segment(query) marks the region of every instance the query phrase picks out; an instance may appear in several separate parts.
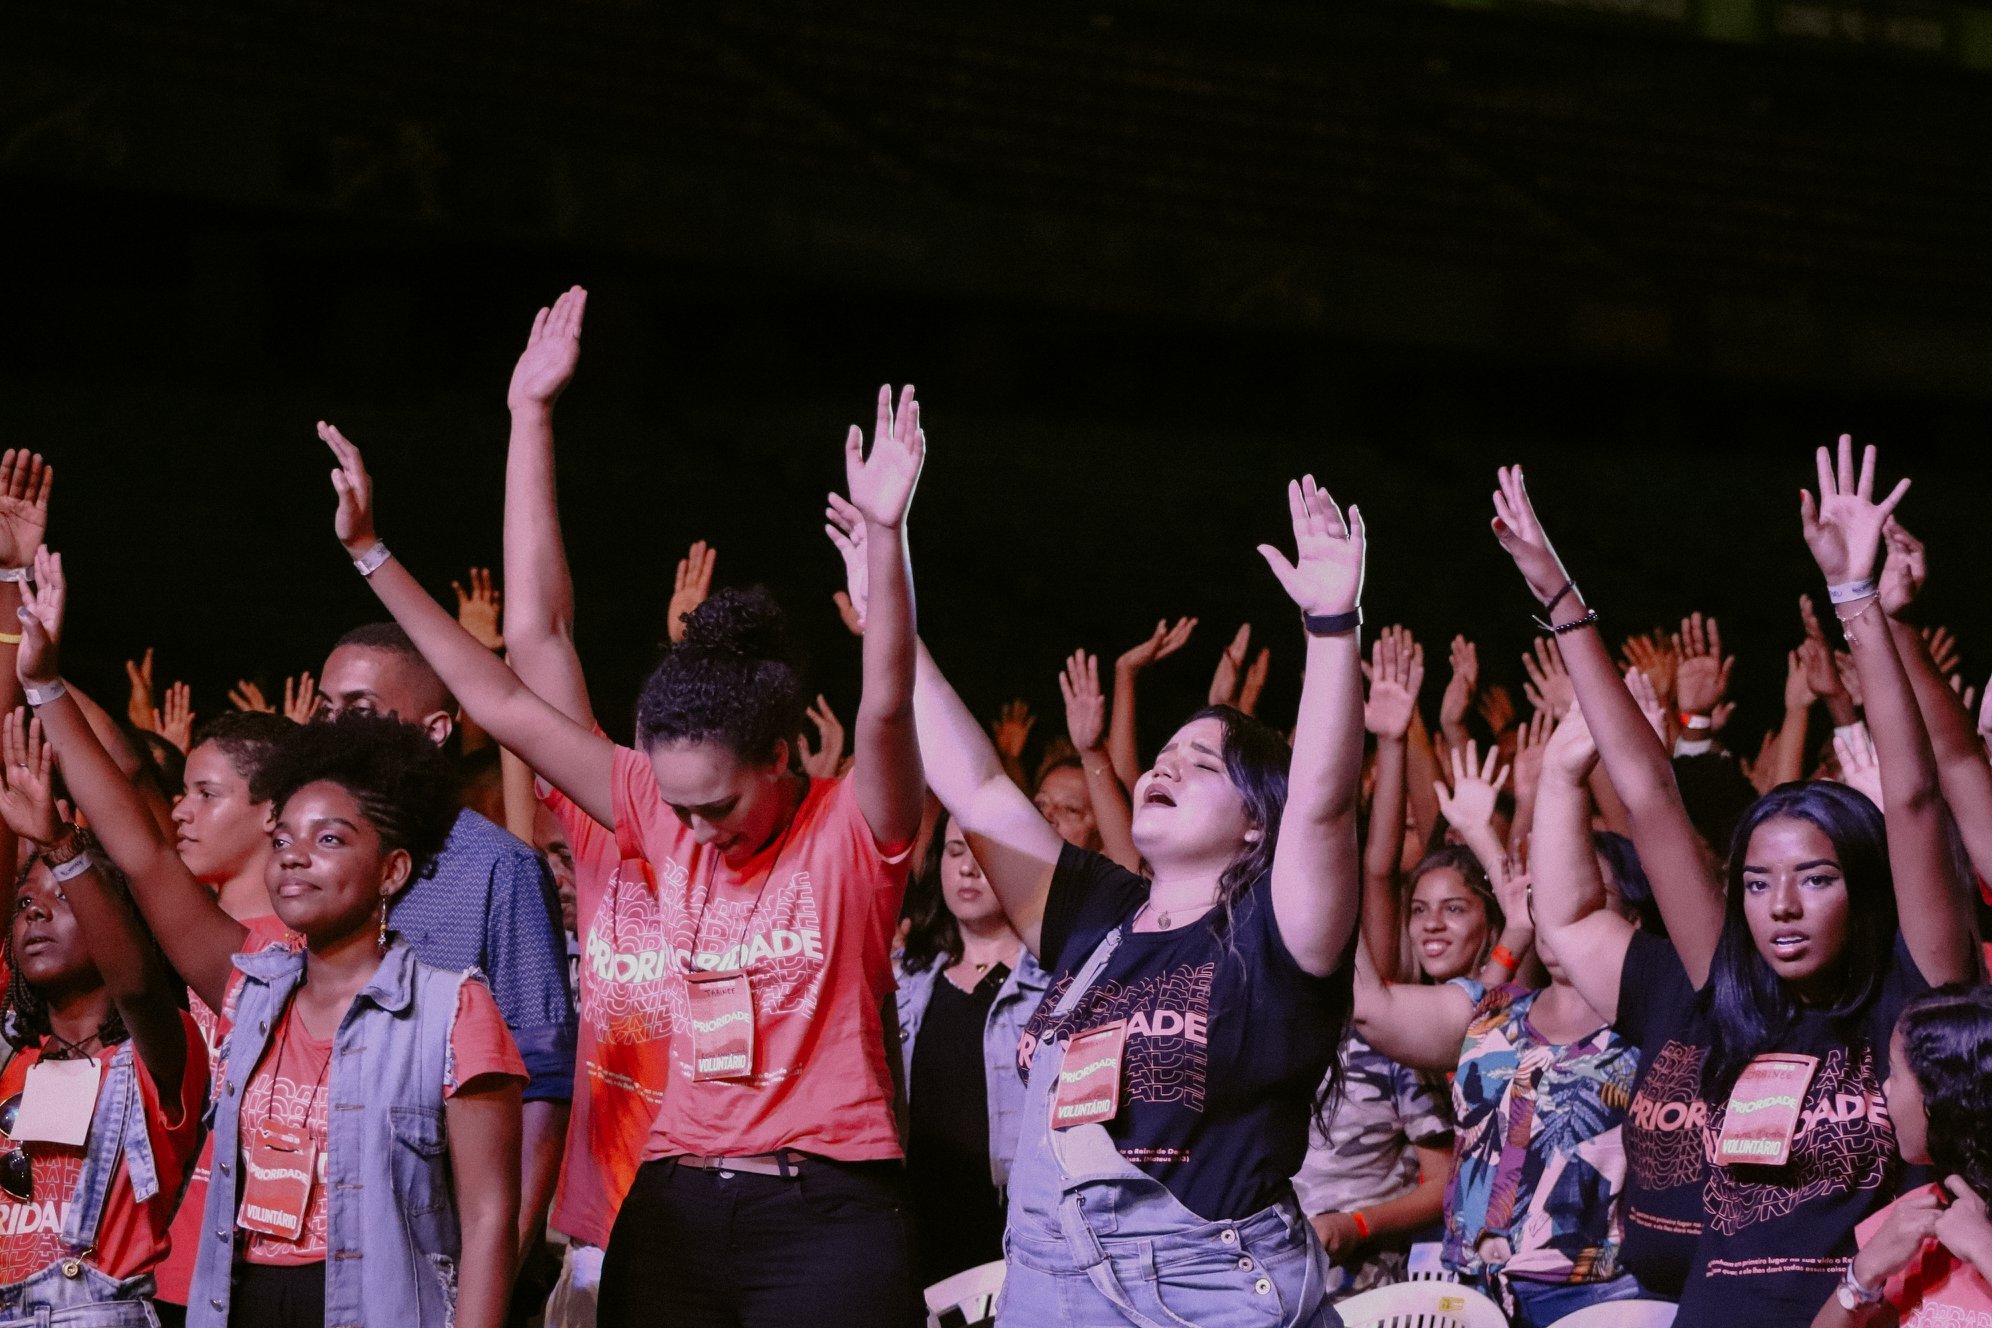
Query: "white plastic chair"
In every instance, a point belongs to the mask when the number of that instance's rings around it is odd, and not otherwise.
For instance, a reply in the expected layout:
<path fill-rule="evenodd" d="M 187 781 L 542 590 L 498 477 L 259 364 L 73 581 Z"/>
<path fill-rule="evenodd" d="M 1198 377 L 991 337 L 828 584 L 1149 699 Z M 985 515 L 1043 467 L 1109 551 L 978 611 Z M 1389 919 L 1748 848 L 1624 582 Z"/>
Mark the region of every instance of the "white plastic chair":
<path fill-rule="evenodd" d="M 1336 1303 L 1335 1307 L 1347 1328 L 1508 1328 L 1508 1321 L 1499 1306 L 1478 1292 L 1458 1284 L 1441 1281 L 1403 1282 L 1378 1288 Z"/>
<path fill-rule="evenodd" d="M 1593 1305 L 1556 1321 L 1551 1328 L 1668 1328 L 1674 1322 L 1678 1306 L 1670 1302 L 1638 1300 L 1624 1300 Z"/>
<path fill-rule="evenodd" d="M 971 1328 L 993 1320 L 995 1301 L 1004 1280 L 1005 1262 L 998 1260 L 957 1273 L 926 1289 L 923 1294 L 928 1311 L 927 1328 Z"/>
<path fill-rule="evenodd" d="M 1445 1267 L 1441 1257 L 1442 1245 L 1438 1242 L 1419 1242 L 1410 1245 L 1406 1281 L 1443 1281 L 1454 1282 L 1458 1280 L 1455 1274 Z"/>

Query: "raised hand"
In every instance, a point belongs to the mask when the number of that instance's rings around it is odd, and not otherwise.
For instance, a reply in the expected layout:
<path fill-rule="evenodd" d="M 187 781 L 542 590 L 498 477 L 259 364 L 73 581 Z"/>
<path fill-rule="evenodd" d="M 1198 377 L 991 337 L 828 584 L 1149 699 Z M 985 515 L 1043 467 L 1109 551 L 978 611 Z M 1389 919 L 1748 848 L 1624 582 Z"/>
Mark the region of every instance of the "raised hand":
<path fill-rule="evenodd" d="M 1932 626 L 1923 630 L 1922 635 L 1930 653 L 1933 662 L 1939 673 L 1949 675 L 1956 672 L 1961 661 L 1955 638 L 1946 627 Z"/>
<path fill-rule="evenodd" d="M 180 750 L 183 755 L 189 752 L 195 715 L 191 707 L 190 687 L 183 682 L 175 682 L 167 688 L 157 732 Z"/>
<path fill-rule="evenodd" d="M 1257 546 L 1275 575 L 1302 612 L 1313 617 L 1346 614 L 1359 606 L 1365 571 L 1366 537 L 1360 508 L 1351 504 L 1346 518 L 1327 491 L 1318 488 L 1312 474 L 1288 485 L 1289 512 L 1296 544 L 1296 561 L 1291 562 L 1271 544 Z"/>
<path fill-rule="evenodd" d="M 25 707 L 8 714 L 0 731 L 0 818 L 20 839 L 40 845 L 53 844 L 63 836 L 66 824 L 57 807 L 52 784 L 53 748 L 44 743 L 40 720 L 30 720 Z"/>
<path fill-rule="evenodd" d="M 1099 686 L 1097 657 L 1079 649 L 1068 658 L 1058 680 L 1065 707 L 1068 735 L 1075 749 L 1082 753 L 1099 750 L 1103 745 L 1106 720 L 1106 703 Z"/>
<path fill-rule="evenodd" d="M 1506 685 L 1498 682 L 1481 689 L 1475 704 L 1476 709 L 1491 732 L 1497 735 L 1505 733 L 1516 718 L 1516 708 L 1512 693 Z"/>
<path fill-rule="evenodd" d="M 1449 790 L 1444 781 L 1433 781 L 1441 812 L 1449 823 L 1463 832 L 1491 824 L 1499 791 L 1509 775 L 1508 767 L 1500 767 L 1498 747 L 1490 747 L 1484 762 L 1479 760 L 1476 743 L 1468 741 L 1463 755 L 1457 747 L 1450 752 L 1452 785 Z"/>
<path fill-rule="evenodd" d="M 502 599 L 500 590 L 494 588 L 489 568 L 470 567 L 469 572 L 470 588 L 467 593 L 462 582 L 452 581 L 452 588 L 457 599 L 456 621 L 481 645 L 494 651 L 502 649 L 504 642 L 500 628 Z"/>
<path fill-rule="evenodd" d="M 1884 612 L 1891 617 L 1901 617 L 1920 595 L 1927 576 L 1927 558 L 1925 546 L 1915 538 L 1891 515 L 1884 522 L 1881 530 L 1888 554 L 1880 578 L 1880 596 Z"/>
<path fill-rule="evenodd" d="M 813 748 L 805 734 L 799 734 L 797 740 L 798 751 L 803 770 L 814 779 L 833 779 L 839 773 L 844 755 L 845 729 L 832 710 L 825 697 L 819 694 L 814 703 L 805 713 L 818 733 L 818 742 Z"/>
<path fill-rule="evenodd" d="M 1256 716 L 1258 702 L 1269 673 L 1270 665 L 1270 647 L 1261 647 L 1240 683 L 1236 705 L 1243 714 Z"/>
<path fill-rule="evenodd" d="M 1595 742 L 1581 709 L 1573 708 L 1557 725 L 1548 742 L 1544 756 L 1545 770 L 1555 772 L 1568 783 L 1584 784 L 1599 759 Z"/>
<path fill-rule="evenodd" d="M 42 457 L 25 449 L 7 449 L 0 457 L 0 568 L 22 568 L 30 563 L 37 548 L 45 541 L 49 498 L 53 481 L 53 467 L 45 463 Z"/>
<path fill-rule="evenodd" d="M 1367 668 L 1369 688 L 1364 707 L 1365 728 L 1370 733 L 1387 740 L 1403 739 L 1408 731 L 1424 676 L 1423 650 L 1407 630 L 1398 625 L 1384 628 L 1372 645 L 1372 660 Z"/>
<path fill-rule="evenodd" d="M 1727 694 L 1734 658 L 1723 656 L 1719 625 L 1713 617 L 1705 618 L 1698 611 L 1682 621 L 1681 630 L 1672 638 L 1680 660 L 1676 680 L 1676 696 L 1680 710 L 1692 714 L 1710 715 Z"/>
<path fill-rule="evenodd" d="M 685 618 L 705 601 L 709 594 L 717 552 L 701 540 L 691 545 L 686 557 L 677 561 L 673 592 L 667 608 L 667 629 L 670 641 L 677 642 L 683 640 L 685 632 Z M 861 627 L 853 631 L 862 636 Z"/>
<path fill-rule="evenodd" d="M 1873 500 L 1876 451 L 1872 445 L 1865 447 L 1858 472 L 1854 469 L 1851 438 L 1842 434 L 1838 440 L 1837 465 L 1824 446 L 1816 450 L 1816 463 L 1820 492 L 1816 501 L 1810 490 L 1801 493 L 1801 521 L 1804 540 L 1829 585 L 1866 581 L 1873 575 L 1879 555 L 1883 526 L 1911 485 L 1908 479 L 1901 480 L 1880 503 Z"/>
<path fill-rule="evenodd" d="M 1533 792 L 1540 779 L 1548 741 L 1553 731 L 1554 721 L 1547 711 L 1539 709 L 1526 721 L 1518 727 L 1512 770 L 1515 790 L 1518 798 Z"/>
<path fill-rule="evenodd" d="M 1532 644 L 1532 653 L 1525 653 L 1521 658 L 1528 678 L 1524 690 L 1525 697 L 1537 710 L 1547 710 L 1555 718 L 1561 718 L 1575 703 L 1575 692 L 1562 660 L 1560 650 L 1552 637 L 1537 637 Z"/>
<path fill-rule="evenodd" d="M 17 677 L 24 686 L 45 687 L 59 679 L 59 652 L 66 602 L 66 584 L 61 557 L 42 546 L 34 552 L 34 580 L 19 582 L 22 604 L 19 610 L 22 640 L 16 656 Z"/>
<path fill-rule="evenodd" d="M 318 695 L 313 674 L 307 670 L 294 677 L 285 679 L 283 714 L 297 724 L 308 724 L 315 716 L 318 704 Z"/>
<path fill-rule="evenodd" d="M 1495 512 L 1492 527 L 1497 539 L 1514 560 L 1539 602 L 1546 604 L 1559 593 L 1570 579 L 1537 518 L 1527 491 L 1521 466 L 1498 468 L 1497 475 L 1498 488 L 1493 497 Z"/>
<path fill-rule="evenodd" d="M 1159 620 L 1153 633 L 1149 638 L 1124 652 L 1116 661 L 1116 670 L 1122 672 L 1137 672 L 1177 652 L 1186 643 L 1198 622 L 1195 617 L 1182 617 L 1172 626 L 1167 619 Z"/>
<path fill-rule="evenodd" d="M 127 718 L 133 727 L 143 731 L 157 731 L 159 723 L 153 678 L 154 650 L 148 646 L 139 661 L 126 660 L 126 668 L 130 689 L 127 705 Z"/>
<path fill-rule="evenodd" d="M 840 494 L 832 493 L 827 496 L 825 533 L 837 548 L 845 567 L 848 589 L 832 595 L 847 629 L 854 635 L 862 637 L 867 601 L 868 570 L 867 561 L 867 539 L 863 514 Z"/>
<path fill-rule="evenodd" d="M 1643 670 L 1635 668 L 1625 675 L 1627 689 L 1664 748 L 1669 742 L 1669 715 L 1667 706 L 1655 687 Z"/>
<path fill-rule="evenodd" d="M 847 487 L 850 500 L 867 521 L 887 530 L 903 524 L 922 468 L 925 443 L 912 384 L 902 388 L 898 410 L 895 415 L 890 385 L 881 387 L 870 455 L 866 455 L 862 430 L 853 424 L 848 431 L 845 449 Z"/>
<path fill-rule="evenodd" d="M 516 364 L 507 395 L 508 408 L 515 411 L 528 407 L 549 408 L 571 380 L 577 365 L 587 292 L 577 285 L 559 296 L 551 308 L 542 308 L 536 315 L 527 346 Z"/>
<path fill-rule="evenodd" d="M 271 705 L 255 682 L 248 680 L 238 680 L 237 684 L 228 692 L 228 701 L 239 712 L 275 713 L 275 707 Z"/>
<path fill-rule="evenodd" d="M 372 485 L 359 451 L 337 428 L 323 421 L 317 423 L 318 436 L 328 445 L 338 464 L 331 477 L 337 500 L 335 515 L 335 535 L 351 556 L 357 557 L 369 551 L 378 540 L 375 525 Z"/>
<path fill-rule="evenodd" d="M 1784 687 L 1784 703 L 1786 710 L 1809 709 L 1817 696 L 1810 680 L 1811 671 L 1806 660 L 1807 648 L 1811 647 L 1814 654 L 1824 659 L 1824 652 L 1808 640 L 1798 648 L 1788 653 L 1787 675 Z"/>
<path fill-rule="evenodd" d="M 1674 696 L 1679 657 L 1668 637 L 1657 631 L 1649 634 L 1628 638 L 1621 649 L 1627 670 L 1635 669 L 1643 673 L 1664 707 L 1671 705 Z"/>
<path fill-rule="evenodd" d="M 1241 675 L 1245 667 L 1245 658 L 1249 650 L 1251 625 L 1247 623 L 1241 625 L 1233 639 L 1220 656 L 1207 696 L 1207 703 L 1214 705 L 1231 705 L 1237 700 Z"/>
<path fill-rule="evenodd" d="M 1001 708 L 991 726 L 993 739 L 1000 756 L 1011 762 L 1019 761 L 1036 719 L 1027 702 L 1016 698 Z"/>
<path fill-rule="evenodd" d="M 1886 811 L 1878 759 L 1871 737 L 1864 721 L 1847 728 L 1836 729 L 1833 742 L 1839 772 L 1837 780 L 1864 794 L 1880 809 Z"/>
<path fill-rule="evenodd" d="M 1441 698 L 1439 719 L 1442 734 L 1450 745 L 1457 746 L 1465 741 L 1465 719 L 1478 690 L 1478 669 L 1477 646 L 1462 636 L 1456 635 L 1449 646 L 1449 659 L 1452 672 Z"/>

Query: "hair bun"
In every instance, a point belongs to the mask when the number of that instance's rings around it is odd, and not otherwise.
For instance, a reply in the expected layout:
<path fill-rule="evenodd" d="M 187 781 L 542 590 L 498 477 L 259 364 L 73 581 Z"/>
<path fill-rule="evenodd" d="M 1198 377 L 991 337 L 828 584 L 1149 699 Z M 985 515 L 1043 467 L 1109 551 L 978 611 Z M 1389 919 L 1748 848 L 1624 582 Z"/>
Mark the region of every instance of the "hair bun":
<path fill-rule="evenodd" d="M 725 588 L 715 593 L 685 617 L 680 650 L 710 655 L 727 654 L 749 659 L 787 661 L 789 656 L 785 616 L 776 601 L 762 588 L 747 589 Z"/>

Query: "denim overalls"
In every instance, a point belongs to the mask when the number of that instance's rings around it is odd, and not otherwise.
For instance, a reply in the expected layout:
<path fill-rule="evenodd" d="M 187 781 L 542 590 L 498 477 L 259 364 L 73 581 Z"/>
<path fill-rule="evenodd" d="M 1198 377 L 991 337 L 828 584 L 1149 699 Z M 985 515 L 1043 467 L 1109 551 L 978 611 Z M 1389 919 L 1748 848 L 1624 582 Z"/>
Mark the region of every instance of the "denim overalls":
<path fill-rule="evenodd" d="M 1016 1158 L 1011 1172 L 1005 1252 L 1008 1269 L 996 1312 L 999 1328 L 1337 1328 L 1342 1321 L 1325 1299 L 1326 1258 L 1319 1240 L 1291 1197 L 1241 1220 L 1207 1221 L 1183 1206 L 1164 1185 L 1124 1159 L 1102 1124 L 1051 1130 L 1051 1104 L 1066 1046 L 1040 1043 L 1033 1059 Z M 1107 934 L 1075 977 L 1053 1012 L 1066 1014 L 1097 980 L 1122 937 L 1118 929 Z"/>
<path fill-rule="evenodd" d="M 93 1246 L 121 1153 L 136 1201 L 143 1203 L 158 1195 L 159 1187 L 132 1041 L 120 1046 L 109 1064 L 109 1077 L 98 1095 L 87 1137 L 87 1154 L 63 1225 L 62 1240 L 69 1255 L 26 1279 L 0 1288 L 0 1328 L 158 1328 L 151 1302 L 155 1280 L 150 1272 L 120 1281 L 101 1272 L 84 1258 Z"/>

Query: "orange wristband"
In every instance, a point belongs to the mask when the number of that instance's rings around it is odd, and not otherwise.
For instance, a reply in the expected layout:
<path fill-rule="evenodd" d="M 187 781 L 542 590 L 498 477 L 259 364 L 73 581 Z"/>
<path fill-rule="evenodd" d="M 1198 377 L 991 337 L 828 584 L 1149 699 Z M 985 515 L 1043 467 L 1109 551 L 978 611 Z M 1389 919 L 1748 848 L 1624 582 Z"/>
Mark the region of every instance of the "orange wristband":
<path fill-rule="evenodd" d="M 1372 1235 L 1372 1229 L 1365 1215 L 1360 1211 L 1353 1211 L 1350 1216 L 1360 1239 L 1369 1240 Z"/>
<path fill-rule="evenodd" d="M 1490 961 L 1507 969 L 1512 973 L 1519 971 L 1519 963 L 1515 955 L 1503 945 L 1497 943 L 1490 953 Z"/>

